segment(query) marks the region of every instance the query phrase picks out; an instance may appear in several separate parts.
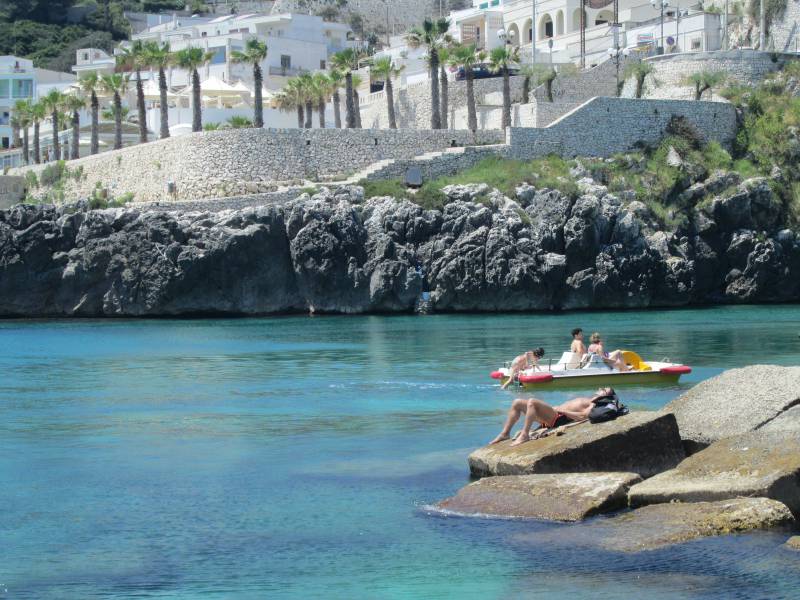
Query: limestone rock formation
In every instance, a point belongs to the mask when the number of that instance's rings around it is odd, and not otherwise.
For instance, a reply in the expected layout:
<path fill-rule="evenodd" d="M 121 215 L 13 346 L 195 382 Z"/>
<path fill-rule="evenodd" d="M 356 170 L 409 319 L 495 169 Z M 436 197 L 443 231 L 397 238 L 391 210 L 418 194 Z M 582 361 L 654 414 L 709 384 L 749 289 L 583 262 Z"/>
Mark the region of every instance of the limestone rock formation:
<path fill-rule="evenodd" d="M 19 206 L 0 212 L 0 316 L 121 316 L 199 314 L 255 314 L 315 311 L 345 313 L 413 311 L 422 291 L 430 291 L 430 308 L 439 311 L 514 311 L 592 308 L 675 306 L 697 303 L 785 301 L 800 299 L 800 238 L 776 219 L 770 189 L 755 179 L 739 184 L 736 198 L 694 213 L 692 221 L 676 231 L 661 230 L 646 206 L 584 178 L 577 198 L 552 190 L 522 186 L 515 200 L 483 185 L 455 186 L 447 191 L 456 199 L 441 210 L 428 210 L 406 200 L 376 197 L 365 202 L 362 187 L 345 187 L 285 202 L 235 210 L 169 212 L 136 208 L 88 210 L 85 204 L 62 206 Z M 726 229 L 748 224 L 773 230 Z M 719 174 L 703 184 L 714 190 Z M 735 208 L 739 202 L 750 205 L 750 212 Z"/>
<path fill-rule="evenodd" d="M 788 539 L 785 544 L 786 547 L 795 550 L 800 550 L 800 535 L 795 535 Z"/>
<path fill-rule="evenodd" d="M 794 428 L 800 437 L 800 413 L 786 411 L 800 404 L 800 367 L 785 367 L 770 365 L 755 365 L 743 368 L 728 370 L 718 376 L 702 382 L 666 406 L 665 410 L 675 414 L 682 437 L 692 451 L 729 436 L 739 435 L 775 423 L 774 428 Z"/>
<path fill-rule="evenodd" d="M 765 529 L 788 528 L 796 524 L 792 514 L 786 506 L 775 500 L 757 497 L 708 502 L 661 504 L 643 507 L 626 514 L 591 523 L 589 535 L 599 537 L 602 546 L 612 551 L 633 552 L 650 550 L 699 538 Z"/>
<path fill-rule="evenodd" d="M 510 441 L 483 447 L 471 453 L 468 460 L 472 476 L 516 475 L 546 473 L 570 473 L 612 471 L 637 473 L 643 477 L 648 477 L 674 467 L 685 457 L 674 416 L 668 413 L 654 412 L 635 412 L 610 422 L 595 424 L 586 423 L 569 428 L 561 436 L 553 435 L 512 447 Z"/>
<path fill-rule="evenodd" d="M 633 473 L 570 473 L 566 474 L 545 474 L 491 477 L 481 479 L 464 487 L 455 496 L 438 503 L 439 508 L 467 515 L 517 517 L 564 521 L 578 521 L 593 515 L 622 508 L 628 503 L 626 493 L 630 486 L 640 481 L 642 477 Z"/>
<path fill-rule="evenodd" d="M 758 430 L 718 440 L 703 450 L 689 457 L 673 469 L 657 475 L 632 487 L 629 493 L 630 505 L 635 506 L 676 501 L 694 502 L 758 496 L 772 498 L 783 503 L 796 514 L 800 514 L 800 437 L 796 431 L 774 431 Z"/>

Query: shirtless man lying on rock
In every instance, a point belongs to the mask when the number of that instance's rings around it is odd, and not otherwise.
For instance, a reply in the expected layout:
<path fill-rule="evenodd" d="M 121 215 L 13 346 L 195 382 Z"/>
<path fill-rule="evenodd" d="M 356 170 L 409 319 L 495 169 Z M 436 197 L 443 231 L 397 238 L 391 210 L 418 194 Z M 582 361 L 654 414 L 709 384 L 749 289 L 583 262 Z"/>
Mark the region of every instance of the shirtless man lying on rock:
<path fill-rule="evenodd" d="M 524 426 L 518 433 L 511 445 L 515 446 L 531 440 L 530 430 L 535 422 L 539 422 L 540 429 L 553 429 L 574 422 L 587 420 L 596 400 L 613 396 L 615 393 L 612 387 L 599 388 L 593 397 L 579 397 L 568 401 L 559 406 L 553 407 L 536 398 L 514 400 L 502 431 L 490 444 L 496 444 L 502 441 L 510 439 L 510 433 L 513 427 L 522 415 L 525 415 Z"/>

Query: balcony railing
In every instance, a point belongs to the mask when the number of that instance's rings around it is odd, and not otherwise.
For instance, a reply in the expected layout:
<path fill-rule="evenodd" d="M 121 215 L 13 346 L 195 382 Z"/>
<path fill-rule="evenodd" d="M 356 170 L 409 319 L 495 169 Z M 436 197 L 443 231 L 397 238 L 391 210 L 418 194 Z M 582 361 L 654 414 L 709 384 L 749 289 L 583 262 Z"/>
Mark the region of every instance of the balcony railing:
<path fill-rule="evenodd" d="M 268 71 L 269 75 L 281 76 L 286 77 L 290 77 L 295 76 L 300 74 L 304 71 L 298 68 L 292 67 L 286 67 L 288 68 L 280 67 L 270 66 Z"/>

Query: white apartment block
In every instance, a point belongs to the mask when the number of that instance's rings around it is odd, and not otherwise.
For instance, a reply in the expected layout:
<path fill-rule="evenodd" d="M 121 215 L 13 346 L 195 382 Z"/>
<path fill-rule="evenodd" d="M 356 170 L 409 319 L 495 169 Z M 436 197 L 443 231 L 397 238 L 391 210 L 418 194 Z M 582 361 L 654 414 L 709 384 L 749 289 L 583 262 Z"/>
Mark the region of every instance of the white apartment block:
<path fill-rule="evenodd" d="M 168 42 L 173 51 L 194 46 L 213 53 L 212 59 L 200 74 L 201 81 L 213 76 L 227 82 L 243 81 L 252 83 L 252 70 L 251 66 L 232 63 L 231 52 L 244 49 L 247 39 L 256 37 L 268 45 L 268 56 L 261 66 L 264 74 L 264 84 L 267 89 L 280 89 L 287 78 L 305 71 L 326 69 L 330 55 L 347 47 L 350 29 L 347 25 L 324 21 L 321 17 L 298 14 L 244 14 L 213 17 L 203 16 L 177 17 L 134 35 L 133 40 Z M 172 88 L 189 85 L 189 74 L 177 68 L 172 68 L 168 74 L 168 83 Z M 82 68 L 79 63 L 74 70 Z"/>

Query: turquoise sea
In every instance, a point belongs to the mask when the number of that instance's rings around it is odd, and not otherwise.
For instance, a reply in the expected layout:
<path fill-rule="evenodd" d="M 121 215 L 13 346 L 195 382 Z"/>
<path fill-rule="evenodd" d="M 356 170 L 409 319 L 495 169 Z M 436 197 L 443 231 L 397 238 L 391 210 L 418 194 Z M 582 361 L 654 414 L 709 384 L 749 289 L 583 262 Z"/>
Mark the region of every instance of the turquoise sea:
<path fill-rule="evenodd" d="M 702 540 L 658 551 L 625 556 L 574 543 L 581 526 L 441 516 L 425 508 L 468 483 L 466 455 L 496 435 L 513 394 L 500 391 L 486 375 L 520 350 L 541 344 L 553 358 L 567 347 L 572 326 L 603 332 L 609 346 L 633 348 L 646 357 L 687 362 L 695 371 L 675 388 L 624 390 L 623 400 L 633 408 L 658 408 L 691 385 L 726 368 L 755 363 L 800 364 L 800 306 L 774 306 L 662 311 L 566 313 L 561 315 L 305 317 L 221 320 L 0 321 L 0 598 L 483 598 L 797 598 L 800 593 L 800 555 L 781 548 L 786 533 L 763 533 Z M 549 392 L 540 397 L 557 403 L 570 393 Z"/>

